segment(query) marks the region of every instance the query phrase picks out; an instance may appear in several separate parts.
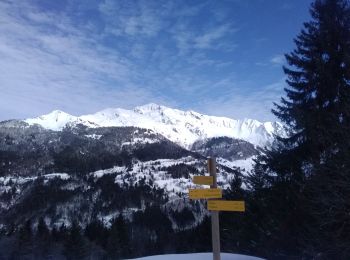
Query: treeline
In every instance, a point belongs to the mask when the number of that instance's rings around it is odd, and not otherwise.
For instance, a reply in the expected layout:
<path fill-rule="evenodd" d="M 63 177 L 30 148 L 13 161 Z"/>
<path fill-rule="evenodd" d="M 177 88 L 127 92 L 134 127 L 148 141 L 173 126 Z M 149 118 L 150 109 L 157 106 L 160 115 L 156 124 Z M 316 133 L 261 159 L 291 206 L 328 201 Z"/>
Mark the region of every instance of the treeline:
<path fill-rule="evenodd" d="M 120 259 L 132 256 L 131 243 L 129 239 L 129 224 L 119 215 L 112 223 L 111 227 L 108 229 L 100 221 L 93 221 L 83 229 L 74 220 L 69 228 L 63 224 L 58 228 L 49 229 L 43 219 L 41 218 L 35 228 L 29 220 L 17 230 L 2 235 L 0 241 L 0 259 L 94 259 Z"/>
<path fill-rule="evenodd" d="M 196 252 L 210 251 L 211 246 L 210 225 L 209 219 L 207 219 L 200 225 L 192 230 L 174 232 L 168 219 L 158 207 L 151 207 L 142 212 L 135 215 L 132 223 L 127 220 L 120 215 L 114 219 L 109 227 L 108 227 L 98 220 L 93 221 L 83 228 L 73 221 L 69 228 L 63 224 L 50 230 L 42 217 L 36 225 L 28 221 L 17 230 L 13 230 L 0 235 L 0 259 L 122 259 L 139 257 L 147 255 L 171 253 Z"/>

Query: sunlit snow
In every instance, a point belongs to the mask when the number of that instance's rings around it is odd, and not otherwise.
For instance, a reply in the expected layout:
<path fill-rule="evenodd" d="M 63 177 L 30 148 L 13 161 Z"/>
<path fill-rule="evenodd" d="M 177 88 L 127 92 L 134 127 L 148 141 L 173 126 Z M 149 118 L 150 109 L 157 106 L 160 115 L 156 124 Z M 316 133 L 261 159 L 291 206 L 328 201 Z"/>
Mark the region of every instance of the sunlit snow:
<path fill-rule="evenodd" d="M 198 253 L 194 254 L 180 254 L 162 255 L 145 257 L 141 258 L 137 258 L 137 259 L 142 260 L 210 260 L 214 259 L 212 253 Z M 222 253 L 221 254 L 221 260 L 262 260 L 262 258 L 260 258 L 249 256 L 236 254 Z"/>
<path fill-rule="evenodd" d="M 242 139 L 255 145 L 262 146 L 269 145 L 274 139 L 274 134 L 283 134 L 282 125 L 277 122 L 267 122 L 263 123 L 252 119 L 237 120 L 224 117 L 220 117 L 204 115 L 193 111 L 184 111 L 154 104 L 150 104 L 137 107 L 132 110 L 113 108 L 103 110 L 94 114 L 85 115 L 78 117 L 70 115 L 61 111 L 53 111 L 52 113 L 35 118 L 24 120 L 30 124 L 38 124 L 48 129 L 55 130 L 61 130 L 67 125 L 83 124 L 90 127 L 131 126 L 150 129 L 164 136 L 170 140 L 188 149 L 195 141 L 202 139 L 223 136 Z"/>

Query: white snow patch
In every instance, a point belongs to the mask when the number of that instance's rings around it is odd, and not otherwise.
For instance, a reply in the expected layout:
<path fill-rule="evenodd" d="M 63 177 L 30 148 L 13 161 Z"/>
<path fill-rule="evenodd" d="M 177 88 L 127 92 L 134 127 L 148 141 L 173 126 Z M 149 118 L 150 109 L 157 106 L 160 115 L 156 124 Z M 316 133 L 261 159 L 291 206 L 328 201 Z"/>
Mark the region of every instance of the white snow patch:
<path fill-rule="evenodd" d="M 42 176 L 42 177 L 50 179 L 55 178 L 59 178 L 63 180 L 66 180 L 70 178 L 70 176 L 66 173 L 50 173 L 52 174 L 47 174 Z"/>
<path fill-rule="evenodd" d="M 256 157 L 257 156 L 253 156 L 246 159 L 231 161 L 227 160 L 223 158 L 217 158 L 217 163 L 221 164 L 230 168 L 234 168 L 235 167 L 240 168 L 243 174 L 247 174 L 251 172 L 253 170 L 254 166 L 255 165 L 254 160 Z"/>
<path fill-rule="evenodd" d="M 96 178 L 101 178 L 103 175 L 117 173 L 122 172 L 126 170 L 126 167 L 125 166 L 119 167 L 120 166 L 115 166 L 112 168 L 101 170 L 100 170 L 90 173 L 90 175 L 92 175 Z"/>
<path fill-rule="evenodd" d="M 102 136 L 103 135 L 92 134 L 90 135 L 84 135 L 87 137 L 92 139 L 96 139 L 99 140 Z"/>
<path fill-rule="evenodd" d="M 132 142 L 126 142 L 122 143 L 122 146 L 138 144 L 150 144 L 159 142 L 159 140 L 148 138 L 134 138 Z"/>
<path fill-rule="evenodd" d="M 109 227 L 107 228 L 111 227 L 112 222 L 113 218 L 114 220 L 117 216 L 118 218 L 119 212 L 114 212 L 108 215 L 102 216 L 100 216 L 98 217 L 100 221 L 105 225 L 103 226 Z"/>
<path fill-rule="evenodd" d="M 23 184 L 29 181 L 33 181 L 41 177 L 42 178 L 46 179 L 59 178 L 63 180 L 66 180 L 70 178 L 70 176 L 66 173 L 50 173 L 52 174 L 48 174 L 40 176 L 23 177 L 21 176 L 12 176 L 0 177 L 0 184 L 7 185 L 11 182 L 15 184 Z"/>

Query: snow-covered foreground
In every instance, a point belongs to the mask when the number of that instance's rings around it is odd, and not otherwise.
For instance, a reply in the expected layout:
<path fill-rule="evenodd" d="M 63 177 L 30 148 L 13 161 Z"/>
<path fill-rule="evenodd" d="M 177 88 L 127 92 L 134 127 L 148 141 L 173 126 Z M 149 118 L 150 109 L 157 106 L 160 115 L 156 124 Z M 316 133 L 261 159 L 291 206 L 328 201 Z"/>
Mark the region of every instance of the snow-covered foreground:
<path fill-rule="evenodd" d="M 212 253 L 198 253 L 194 254 L 180 254 L 164 255 L 150 256 L 141 258 L 137 258 L 137 259 L 144 260 L 209 260 L 213 259 L 213 257 Z M 250 256 L 234 254 L 225 253 L 221 253 L 221 260 L 262 260 L 262 258 L 259 258 Z"/>

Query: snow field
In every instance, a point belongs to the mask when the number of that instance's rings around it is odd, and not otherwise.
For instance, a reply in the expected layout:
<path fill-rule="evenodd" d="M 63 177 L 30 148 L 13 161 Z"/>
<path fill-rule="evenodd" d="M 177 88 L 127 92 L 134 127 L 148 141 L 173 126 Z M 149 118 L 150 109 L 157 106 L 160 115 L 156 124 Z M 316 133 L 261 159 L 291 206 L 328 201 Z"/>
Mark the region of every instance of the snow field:
<path fill-rule="evenodd" d="M 179 254 L 163 255 L 151 256 L 139 258 L 136 259 L 143 260 L 212 260 L 213 258 L 212 253 L 196 253 L 194 254 Z M 221 254 L 221 260 L 264 260 L 261 258 L 237 254 L 221 253 Z"/>

